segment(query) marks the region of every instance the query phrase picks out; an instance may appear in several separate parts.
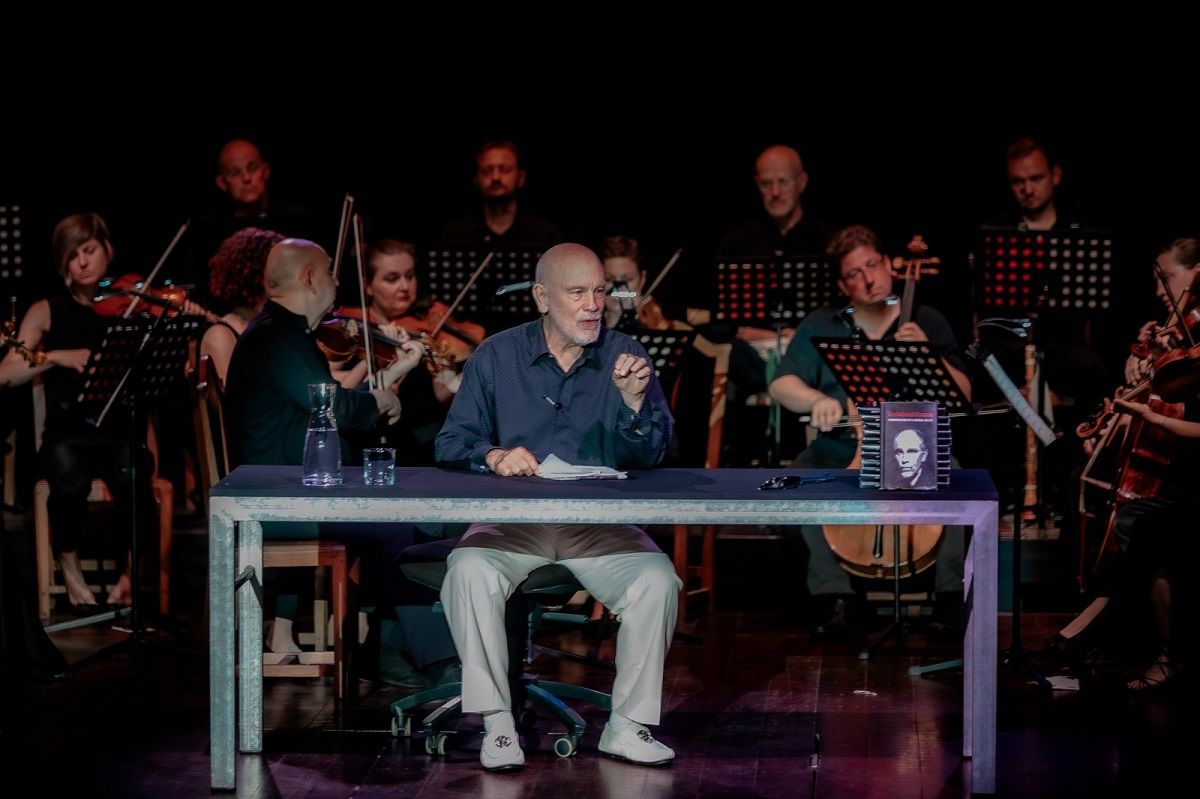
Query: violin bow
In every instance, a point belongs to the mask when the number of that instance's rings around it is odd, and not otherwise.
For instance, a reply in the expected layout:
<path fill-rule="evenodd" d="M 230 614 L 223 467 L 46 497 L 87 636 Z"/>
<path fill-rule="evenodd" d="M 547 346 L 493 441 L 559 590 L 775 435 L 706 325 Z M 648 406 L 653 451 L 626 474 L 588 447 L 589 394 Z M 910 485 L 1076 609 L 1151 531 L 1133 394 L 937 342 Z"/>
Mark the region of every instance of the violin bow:
<path fill-rule="evenodd" d="M 366 297 L 366 274 L 362 243 L 364 238 L 362 217 L 356 213 L 353 217 L 354 248 L 359 279 L 360 299 L 360 308 L 362 315 L 362 331 L 367 374 L 367 384 L 373 388 L 379 388 L 375 384 L 376 379 L 373 364 L 372 339 L 370 328 L 370 320 Z"/>
<path fill-rule="evenodd" d="M 651 297 L 654 291 L 680 258 L 682 253 L 682 248 L 677 248 L 672 256 L 648 289 L 638 299 L 636 304 L 640 306 L 646 303 Z"/>
<path fill-rule="evenodd" d="M 342 258 L 354 204 L 354 198 L 347 192 L 344 196 L 335 251 L 332 268 L 332 272 L 335 279 L 339 277 Z"/>
<path fill-rule="evenodd" d="M 488 253 L 459 293 L 442 318 L 434 328 L 429 335 L 430 339 L 434 339 L 451 317 L 455 309 L 460 305 L 466 294 L 475 283 L 478 278 L 495 256 L 495 250 Z"/>
<path fill-rule="evenodd" d="M 178 231 L 165 250 L 154 267 L 145 279 L 143 285 L 149 287 L 168 258 L 189 227 L 190 225 L 190 220 L 185 220 Z M 126 319 L 130 318 L 133 312 L 141 300 L 138 296 L 134 295 L 123 316 Z"/>
<path fill-rule="evenodd" d="M 1170 301 L 1172 311 L 1168 321 L 1168 325 L 1173 324 L 1175 320 L 1183 320 L 1183 314 L 1180 307 L 1179 301 L 1171 290 L 1166 276 L 1156 259 L 1154 265 L 1156 276 Z M 1190 346 L 1194 346 L 1195 342 L 1190 329 L 1185 322 L 1181 326 Z"/>

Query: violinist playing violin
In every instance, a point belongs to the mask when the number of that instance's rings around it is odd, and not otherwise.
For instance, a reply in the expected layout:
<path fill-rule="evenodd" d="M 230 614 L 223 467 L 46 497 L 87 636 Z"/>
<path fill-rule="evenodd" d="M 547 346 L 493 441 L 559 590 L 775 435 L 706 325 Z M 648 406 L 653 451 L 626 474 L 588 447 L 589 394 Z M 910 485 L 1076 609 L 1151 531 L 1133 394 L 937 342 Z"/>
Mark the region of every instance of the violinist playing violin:
<path fill-rule="evenodd" d="M 229 364 L 225 401 L 227 435 L 233 464 L 301 465 L 310 408 L 307 385 L 332 381 L 329 364 L 312 334 L 335 303 L 337 280 L 331 272 L 331 260 L 320 246 L 307 240 L 285 239 L 270 249 L 265 266 L 266 303 L 239 338 Z M 410 607 L 412 588 L 400 568 L 401 551 L 414 542 L 415 531 L 411 525 L 370 523 L 318 524 L 316 531 L 304 523 L 263 526 L 266 539 L 291 539 L 317 536 L 349 543 L 362 550 L 363 590 L 372 592 L 377 607 Z M 342 445 L 343 462 L 354 462 L 346 434 L 373 430 L 379 422 L 395 424 L 401 416 L 401 401 L 389 387 L 337 391 L 333 406 Z M 419 665 L 443 664 L 443 669 L 455 655 L 445 620 L 431 613 L 427 602 L 423 613 L 401 613 L 400 621 L 408 647 L 419 647 Z M 408 342 L 396 350 L 394 367 L 401 373 L 410 372 L 419 365 L 423 349 L 417 342 Z"/>
<path fill-rule="evenodd" d="M 48 511 L 54 552 L 61 566 L 67 597 L 73 611 L 83 616 L 100 612 L 100 603 L 89 588 L 80 567 L 78 549 L 89 518 L 87 500 L 94 477 L 102 479 L 116 500 L 118 518 L 129 518 L 132 508 L 131 458 L 128 414 L 111 413 L 100 428 L 86 422 L 74 402 L 83 385 L 82 371 L 105 326 L 105 320 L 93 307 L 98 288 L 115 256 L 107 224 L 95 212 L 67 216 L 56 225 L 52 237 L 55 260 L 67 291 L 33 303 L 19 325 L 18 342 L 0 364 L 0 387 L 21 385 L 40 375 L 45 393 L 45 424 L 39 458 L 40 468 L 49 485 Z M 138 491 L 147 506 L 138 510 L 139 535 L 148 540 L 156 533 L 157 519 L 149 483 L 153 468 L 152 457 L 144 448 L 138 455 L 136 473 L 143 482 Z M 122 574 L 105 599 L 109 605 L 128 605 L 132 598 L 128 572 Z"/>
<path fill-rule="evenodd" d="M 429 334 L 440 326 L 448 307 L 421 292 L 414 245 L 386 237 L 376 241 L 368 248 L 364 266 L 366 274 L 365 291 L 371 325 L 378 351 L 389 353 L 395 344 L 415 339 L 426 345 L 425 360 L 427 368 L 413 370 L 405 374 L 396 386 L 404 411 L 400 422 L 386 430 L 388 443 L 397 449 L 397 463 L 401 465 L 432 465 L 433 442 L 445 418 L 448 406 L 461 381 L 461 365 L 485 336 L 482 326 L 452 318 L 447 320 L 432 340 Z M 342 306 L 334 312 L 335 319 L 359 321 L 363 315 L 358 307 Z"/>
<path fill-rule="evenodd" d="M 1166 350 L 1181 343 L 1184 337 L 1178 319 L 1173 317 L 1174 309 L 1173 296 L 1183 310 L 1193 309 L 1200 301 L 1191 291 L 1193 283 L 1200 274 L 1200 238 L 1178 238 L 1157 255 L 1156 264 L 1166 282 L 1155 280 L 1156 295 L 1169 315 L 1167 323 L 1161 325 L 1155 321 L 1149 321 L 1139 330 L 1138 341 L 1125 364 L 1125 379 L 1131 387 L 1146 376 L 1155 359 Z M 1195 320 L 1185 313 L 1185 320 L 1191 330 Z"/>
<path fill-rule="evenodd" d="M 1125 368 L 1126 385 L 1113 400 L 1113 412 L 1131 418 L 1120 448 L 1109 533 L 1116 548 L 1104 548 L 1097 562 L 1092 603 L 1051 640 L 1051 645 L 1078 653 L 1083 649 L 1076 638 L 1101 626 L 1092 624 L 1098 618 L 1129 620 L 1129 613 L 1149 600 L 1157 641 L 1151 664 L 1125 684 L 1131 692 L 1157 688 L 1178 677 L 1185 659 L 1180 642 L 1181 605 L 1191 575 L 1175 566 L 1188 562 L 1190 536 L 1200 505 L 1194 478 L 1200 471 L 1200 362 L 1187 356 L 1200 326 L 1195 326 L 1193 282 L 1200 274 L 1200 239 L 1180 237 L 1159 252 L 1156 262 L 1156 294 L 1169 312 L 1166 323 L 1149 322 L 1143 325 Z M 1104 425 L 1105 432 L 1118 418 L 1112 414 Z M 1097 444 L 1084 441 L 1089 451 Z"/>
<path fill-rule="evenodd" d="M 892 264 L 875 232 L 863 226 L 850 226 L 835 233 L 826 250 L 839 274 L 837 285 L 850 301 L 842 310 L 827 307 L 807 315 L 798 327 L 769 390 L 771 396 L 788 410 L 811 416 L 810 426 L 818 431 L 817 437 L 792 463 L 797 468 L 846 468 L 857 453 L 857 438 L 848 423 L 848 397 L 827 365 L 819 358 L 813 337 L 847 338 L 857 334 L 871 340 L 927 341 L 964 394 L 970 398 L 971 387 L 962 355 L 947 321 L 937 310 L 921 304 L 914 309 L 911 321 L 901 323 L 901 306 L 894 302 Z M 858 602 L 846 572 L 839 565 L 819 526 L 804 526 L 800 532 L 809 550 L 808 589 L 818 604 L 819 633 L 842 632 L 853 626 Z M 948 533 L 938 552 L 936 591 L 947 596 L 947 605 L 955 603 L 949 596 L 962 594 L 962 535 Z"/>
<path fill-rule="evenodd" d="M 691 330 L 691 326 L 684 322 L 666 318 L 659 301 L 643 293 L 647 286 L 646 270 L 640 266 L 639 245 L 636 239 L 623 236 L 613 236 L 605 239 L 601 254 L 606 279 L 610 292 L 605 301 L 604 322 L 606 327 L 624 330 L 637 328 L 663 330 Z M 631 293 L 629 297 L 614 297 L 612 291 Z"/>

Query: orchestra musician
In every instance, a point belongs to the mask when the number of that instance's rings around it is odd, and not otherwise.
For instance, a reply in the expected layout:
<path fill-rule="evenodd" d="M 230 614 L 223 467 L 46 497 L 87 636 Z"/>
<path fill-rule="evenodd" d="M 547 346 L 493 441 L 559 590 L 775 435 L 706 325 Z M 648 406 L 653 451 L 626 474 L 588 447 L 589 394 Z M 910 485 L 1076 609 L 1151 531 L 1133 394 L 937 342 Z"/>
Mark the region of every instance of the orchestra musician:
<path fill-rule="evenodd" d="M 222 387 L 225 383 L 229 361 L 238 338 L 249 323 L 261 310 L 266 298 L 263 274 L 267 255 L 273 246 L 285 238 L 282 234 L 249 226 L 236 232 L 225 240 L 209 260 L 209 286 L 212 297 L 230 311 L 221 317 L 220 323 L 210 326 L 201 339 L 200 354 L 208 356 Z"/>
<path fill-rule="evenodd" d="M 313 339 L 313 331 L 335 303 L 337 280 L 330 271 L 331 261 L 320 246 L 306 240 L 284 239 L 269 250 L 264 273 L 267 301 L 239 338 L 230 361 L 225 400 L 226 419 L 232 464 L 301 465 L 310 407 L 307 385 L 333 381 L 327 360 Z M 364 591 L 371 590 L 380 607 L 414 608 L 411 585 L 399 567 L 402 550 L 413 543 L 418 532 L 410 524 L 288 524 L 264 524 L 265 539 L 328 538 L 352 544 L 363 551 Z M 405 642 L 417 661 L 416 666 L 444 674 L 455 653 L 444 620 L 432 613 L 427 602 L 422 611 L 398 614 Z M 401 416 L 401 403 L 395 393 L 387 388 L 337 391 L 333 409 L 340 433 L 373 428 L 379 419 L 392 424 Z M 403 374 L 419 366 L 423 348 L 410 340 L 397 349 L 393 369 Z M 342 435 L 343 461 L 350 462 L 351 454 Z"/>
<path fill-rule="evenodd" d="M 717 305 L 717 275 L 712 271 L 693 280 L 685 319 L 713 343 L 731 343 L 725 425 L 729 465 L 750 465 L 765 459 L 765 428 L 758 426 L 758 416 L 745 406 L 751 398 L 767 390 L 767 360 L 772 349 L 781 355 L 795 331 L 789 326 L 776 330 L 751 324 L 735 325 L 714 318 L 713 312 Z M 828 228 L 807 209 L 801 199 L 809 186 L 809 175 L 798 151 L 792 146 L 777 144 L 765 148 L 755 159 L 753 180 L 761 202 L 760 211 L 754 219 L 736 228 L 721 239 L 716 252 L 719 257 L 771 257 L 805 255 L 822 252 L 830 234 Z"/>
<path fill-rule="evenodd" d="M 1091 426 L 1100 432 L 1083 444 L 1088 451 L 1115 441 L 1118 445 L 1112 511 L 1105 544 L 1095 564 L 1085 563 L 1087 569 L 1095 568 L 1092 603 L 1051 640 L 1051 648 L 1077 655 L 1100 633 L 1093 632 L 1118 619 L 1129 620 L 1148 598 L 1157 642 L 1152 661 L 1142 672 L 1127 682 L 1128 690 L 1140 691 L 1165 685 L 1178 675 L 1187 656 L 1180 637 L 1181 606 L 1187 598 L 1188 574 L 1177 565 L 1186 562 L 1188 539 L 1185 534 L 1200 508 L 1192 480 L 1200 467 L 1200 378 L 1200 364 L 1190 357 L 1199 328 L 1195 323 L 1198 300 L 1193 286 L 1200 273 L 1200 239 L 1179 237 L 1161 250 L 1156 257 L 1156 293 L 1168 315 L 1165 324 L 1152 321 L 1143 325 L 1125 367 L 1126 385 L 1113 400 L 1114 412 L 1128 414 L 1129 422 L 1123 436 L 1111 436 L 1109 428 L 1120 420 L 1114 415 Z M 1165 403 L 1159 393 L 1172 395 Z"/>
<path fill-rule="evenodd" d="M 870 340 L 927 341 L 964 394 L 970 398 L 971 388 L 964 362 L 948 323 L 941 314 L 929 306 L 919 305 L 908 322 L 900 324 L 901 306 L 893 300 L 892 264 L 875 232 L 863 226 L 851 226 L 836 232 L 826 248 L 839 275 L 838 286 L 851 303 L 842 310 L 826 307 L 806 316 L 798 328 L 777 375 L 770 385 L 770 395 L 790 411 L 809 415 L 817 436 L 792 463 L 795 467 L 844 468 L 855 458 L 859 441 L 850 426 L 834 427 L 848 418 L 850 410 L 848 397 L 811 342 L 814 337 L 848 338 L 857 333 Z M 800 533 L 809 552 L 807 586 L 818 605 L 819 633 L 837 633 L 854 627 L 859 604 L 846 571 L 840 567 L 819 526 L 803 526 Z M 962 593 L 962 535 L 948 531 L 938 553 L 936 590 L 951 606 Z"/>
<path fill-rule="evenodd" d="M 563 239 L 556 226 L 544 219 L 520 208 L 518 195 L 526 183 L 527 173 L 521 163 L 517 145 L 511 140 L 500 139 L 486 141 L 476 150 L 473 182 L 481 200 L 478 210 L 444 225 L 438 240 L 448 244 L 556 244 Z"/>
<path fill-rule="evenodd" d="M 468 361 L 463 381 L 436 444 L 439 464 L 507 477 L 534 474 L 551 454 L 571 463 L 621 468 L 653 468 L 663 456 L 674 423 L 644 348 L 628 336 L 605 328 L 602 322 L 606 284 L 600 258 L 581 244 L 562 244 L 549 249 L 538 261 L 533 295 L 542 318 L 489 337 Z M 441 597 L 463 664 L 462 711 L 483 714 L 486 733 L 480 756 L 485 770 L 514 770 L 525 763 L 513 718 L 504 617 L 505 601 L 533 569 L 556 561 L 571 570 L 589 593 L 620 617 L 611 715 L 598 744 L 602 753 L 644 765 L 665 764 L 675 755 L 646 728 L 660 722 L 663 664 L 674 628 L 680 584 L 671 562 L 638 527 L 627 525 L 560 525 L 481 523 L 472 524 L 450 556 Z"/>
<path fill-rule="evenodd" d="M 614 297 L 611 292 L 605 300 L 604 323 L 606 327 L 626 330 L 635 328 L 665 330 L 691 330 L 691 326 L 684 322 L 665 318 L 660 301 L 642 293 L 648 286 L 646 271 L 641 265 L 638 240 L 624 236 L 611 236 L 604 240 L 601 255 L 607 284 L 611 290 L 630 292 L 632 297 Z"/>
<path fill-rule="evenodd" d="M 388 340 L 406 341 L 412 338 L 427 341 L 427 369 L 413 369 L 398 382 L 397 391 L 404 411 L 399 422 L 386 430 L 388 445 L 397 448 L 397 465 L 431 465 L 433 461 L 433 442 L 446 416 L 446 410 L 460 383 L 462 363 L 486 335 L 479 325 L 450 317 L 431 341 L 428 337 L 444 319 L 449 308 L 420 290 L 415 247 L 410 243 L 384 237 L 371 244 L 365 258 L 365 291 L 370 323 L 379 329 Z M 334 316 L 358 320 L 362 315 L 360 307 L 344 306 L 335 310 Z"/>
<path fill-rule="evenodd" d="M 106 322 L 93 308 L 99 284 L 108 272 L 115 253 L 106 222 L 96 213 L 79 213 L 60 220 L 52 234 L 55 262 L 67 290 L 33 303 L 20 323 L 17 335 L 25 353 L 12 349 L 0 364 L 0 387 L 20 385 L 40 376 L 45 392 L 45 422 L 38 463 L 51 488 L 47 504 L 54 553 L 61 566 L 67 597 L 73 611 L 86 616 L 101 610 L 81 571 L 78 550 L 88 520 L 88 497 L 93 479 L 101 478 L 116 500 L 117 518 L 130 519 L 134 489 L 129 477 L 133 454 L 130 449 L 129 416 L 125 413 L 111 413 L 100 428 L 86 421 L 74 401 L 83 386 L 83 370 Z M 143 505 L 137 512 L 139 543 L 156 535 L 157 518 L 150 487 L 154 459 L 144 447 L 137 455 L 138 495 Z M 124 571 L 105 599 L 108 605 L 127 605 L 132 601 L 129 573 Z"/>

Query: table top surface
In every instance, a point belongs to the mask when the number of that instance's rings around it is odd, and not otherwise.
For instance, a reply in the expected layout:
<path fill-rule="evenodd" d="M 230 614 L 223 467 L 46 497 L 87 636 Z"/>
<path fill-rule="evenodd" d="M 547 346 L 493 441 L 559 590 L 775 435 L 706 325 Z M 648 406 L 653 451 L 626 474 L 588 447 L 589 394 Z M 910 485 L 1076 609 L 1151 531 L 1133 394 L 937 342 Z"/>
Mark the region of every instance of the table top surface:
<path fill-rule="evenodd" d="M 468 499 L 541 500 L 702 501 L 886 501 L 890 502 L 997 501 L 997 492 L 986 470 L 953 470 L 949 486 L 935 491 L 887 491 L 859 488 L 857 470 L 758 469 L 679 469 L 667 468 L 629 472 L 627 479 L 557 481 L 534 477 L 507 477 L 428 467 L 396 468 L 396 485 L 387 487 L 364 486 L 361 468 L 345 468 L 345 485 L 327 488 L 303 487 L 300 466 L 240 466 L 211 489 L 210 497 L 326 498 L 331 499 Z M 826 482 L 808 483 L 790 489 L 758 490 L 763 481 L 783 474 L 811 477 L 828 472 L 834 478 Z"/>

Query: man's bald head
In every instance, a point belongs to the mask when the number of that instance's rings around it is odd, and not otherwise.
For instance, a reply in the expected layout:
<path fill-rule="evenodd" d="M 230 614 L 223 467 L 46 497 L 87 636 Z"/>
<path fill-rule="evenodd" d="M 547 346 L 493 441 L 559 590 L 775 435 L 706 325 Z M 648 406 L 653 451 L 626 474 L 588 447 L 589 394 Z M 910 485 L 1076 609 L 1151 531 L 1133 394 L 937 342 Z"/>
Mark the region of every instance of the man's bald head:
<path fill-rule="evenodd" d="M 561 281 L 561 276 L 570 267 L 592 263 L 603 272 L 603 265 L 596 253 L 584 245 L 572 243 L 563 243 L 555 246 L 546 251 L 537 262 L 535 276 L 535 282 L 548 287 L 558 285 Z"/>
<path fill-rule="evenodd" d="M 807 185 L 807 176 L 798 152 L 794 148 L 784 145 L 774 145 L 764 150 L 756 160 L 755 181 L 762 196 L 764 208 L 781 232 L 785 232 L 799 222 L 803 212 L 800 199 Z"/>
<path fill-rule="evenodd" d="M 305 317 L 312 328 L 333 305 L 336 298 L 337 281 L 330 272 L 330 258 L 318 244 L 302 239 L 285 239 L 274 246 L 268 255 L 264 272 L 264 279 L 269 298 L 291 311 Z"/>
<path fill-rule="evenodd" d="M 767 169 L 776 168 L 789 170 L 795 173 L 802 172 L 804 168 L 801 158 L 797 150 L 789 146 L 783 145 L 774 145 L 765 149 L 758 157 L 756 161 L 756 173 L 761 173 Z"/>
<path fill-rule="evenodd" d="M 565 349 L 577 355 L 579 348 L 595 343 L 601 331 L 605 295 L 607 291 L 602 262 L 595 252 L 583 245 L 567 243 L 550 248 L 539 260 L 536 269 L 536 281 L 532 291 L 538 310 L 543 316 L 543 328 L 549 349 L 557 356 Z"/>
<path fill-rule="evenodd" d="M 223 146 L 218 158 L 218 168 L 215 180 L 217 187 L 229 196 L 239 211 L 266 211 L 270 169 L 259 149 L 254 143 L 244 139 L 234 139 Z"/>
<path fill-rule="evenodd" d="M 305 268 L 328 270 L 329 258 L 322 247 L 311 241 L 300 239 L 288 238 L 274 245 L 268 255 L 264 272 L 264 277 L 268 290 L 272 291 L 297 281 Z"/>

